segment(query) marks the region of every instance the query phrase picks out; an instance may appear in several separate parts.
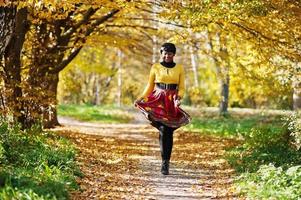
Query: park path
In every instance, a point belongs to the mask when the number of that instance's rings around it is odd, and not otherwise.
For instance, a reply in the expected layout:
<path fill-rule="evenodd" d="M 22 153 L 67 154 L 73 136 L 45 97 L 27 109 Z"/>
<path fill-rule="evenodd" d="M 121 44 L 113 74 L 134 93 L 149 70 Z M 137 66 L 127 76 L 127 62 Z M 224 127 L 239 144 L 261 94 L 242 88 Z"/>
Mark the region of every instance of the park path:
<path fill-rule="evenodd" d="M 226 148 L 235 145 L 235 141 L 228 139 L 223 139 L 210 136 L 203 136 L 193 133 L 189 133 L 179 130 L 176 131 L 174 139 L 174 146 L 170 170 L 170 175 L 166 176 L 160 174 L 160 154 L 156 129 L 147 124 L 140 116 L 135 118 L 134 123 L 122 124 L 105 124 L 82 122 L 66 118 L 60 118 L 60 123 L 64 126 L 54 129 L 61 134 L 69 138 L 75 145 L 78 151 L 77 161 L 84 175 L 82 178 L 78 178 L 80 190 L 71 193 L 71 199 L 158 199 L 162 200 L 175 199 L 183 200 L 188 199 L 239 199 L 235 193 L 232 183 L 235 176 L 234 172 L 223 158 Z"/>

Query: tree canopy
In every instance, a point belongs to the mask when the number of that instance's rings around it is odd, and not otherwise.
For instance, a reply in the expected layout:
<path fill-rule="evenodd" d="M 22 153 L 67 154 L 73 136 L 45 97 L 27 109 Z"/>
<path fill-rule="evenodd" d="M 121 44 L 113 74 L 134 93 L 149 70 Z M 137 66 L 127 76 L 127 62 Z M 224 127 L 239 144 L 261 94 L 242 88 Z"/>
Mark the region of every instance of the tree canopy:
<path fill-rule="evenodd" d="M 56 116 L 57 96 L 60 101 L 78 103 L 111 103 L 116 101 L 116 96 L 122 98 L 124 104 L 129 104 L 140 94 L 151 63 L 159 61 L 159 45 L 167 40 L 173 42 L 178 46 L 177 61 L 185 64 L 187 88 L 185 103 L 195 105 L 220 106 L 221 112 L 227 112 L 228 106 L 252 107 L 297 108 L 301 101 L 300 80 L 300 40 L 301 6 L 298 1 L 277 0 L 269 1 L 254 0 L 248 1 L 219 0 L 197 1 L 192 0 L 176 1 L 152 1 L 142 0 L 138 1 L 124 0 L 113 1 L 105 0 L 99 1 L 77 0 L 59 1 L 51 0 L 37 1 L 23 1 L 1 2 L 1 29 L 10 31 L 1 31 L 1 50 L 4 55 L 2 71 L 1 96 L 1 108 L 3 113 L 11 113 L 18 122 L 31 124 L 42 117 L 50 126 L 57 123 Z M 62 73 L 58 96 L 59 73 L 67 67 Z M 137 85 L 135 81 L 143 83 Z"/>

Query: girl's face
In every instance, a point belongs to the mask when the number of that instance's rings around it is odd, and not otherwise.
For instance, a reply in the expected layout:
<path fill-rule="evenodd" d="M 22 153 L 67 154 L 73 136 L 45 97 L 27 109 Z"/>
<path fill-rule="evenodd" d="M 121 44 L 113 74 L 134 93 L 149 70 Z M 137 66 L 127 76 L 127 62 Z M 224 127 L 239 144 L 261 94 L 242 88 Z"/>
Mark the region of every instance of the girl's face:
<path fill-rule="evenodd" d="M 162 54 L 163 61 L 168 63 L 169 62 L 173 62 L 173 59 L 175 55 L 174 53 L 170 52 L 163 51 Z"/>

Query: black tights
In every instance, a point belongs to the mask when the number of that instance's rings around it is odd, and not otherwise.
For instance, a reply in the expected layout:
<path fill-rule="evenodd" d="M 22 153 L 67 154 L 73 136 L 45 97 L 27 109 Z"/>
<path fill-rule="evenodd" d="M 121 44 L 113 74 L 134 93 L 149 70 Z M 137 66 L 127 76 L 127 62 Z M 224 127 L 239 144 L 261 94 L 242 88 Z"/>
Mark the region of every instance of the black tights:
<path fill-rule="evenodd" d="M 154 122 L 151 124 L 159 130 L 159 138 L 160 148 L 162 160 L 170 160 L 173 144 L 173 133 L 175 129 L 162 124 L 157 122 Z"/>

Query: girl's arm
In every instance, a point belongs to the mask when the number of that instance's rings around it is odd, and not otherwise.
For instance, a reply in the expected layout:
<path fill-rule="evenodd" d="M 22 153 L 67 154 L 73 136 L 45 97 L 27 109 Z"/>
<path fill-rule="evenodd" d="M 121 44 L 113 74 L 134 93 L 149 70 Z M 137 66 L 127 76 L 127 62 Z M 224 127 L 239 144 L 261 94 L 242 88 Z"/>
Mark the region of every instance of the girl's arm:
<path fill-rule="evenodd" d="M 141 96 L 140 95 L 140 99 L 146 99 L 153 90 L 155 85 L 154 80 L 155 82 L 155 73 L 154 66 L 152 66 L 151 69 L 149 77 L 148 83 L 143 92 Z"/>
<path fill-rule="evenodd" d="M 181 98 L 183 98 L 185 91 L 185 73 L 184 68 L 181 64 L 180 74 L 179 81 L 178 96 Z"/>

